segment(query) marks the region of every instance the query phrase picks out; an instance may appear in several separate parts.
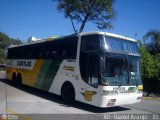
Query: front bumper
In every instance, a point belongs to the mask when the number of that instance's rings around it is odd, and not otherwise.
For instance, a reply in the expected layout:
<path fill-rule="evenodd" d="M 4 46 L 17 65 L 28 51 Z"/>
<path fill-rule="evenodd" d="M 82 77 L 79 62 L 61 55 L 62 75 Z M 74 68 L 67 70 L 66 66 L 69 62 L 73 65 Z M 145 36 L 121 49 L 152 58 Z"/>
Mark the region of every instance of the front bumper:
<path fill-rule="evenodd" d="M 106 107 L 120 106 L 123 105 L 132 104 L 140 102 L 142 97 L 142 93 L 131 93 L 129 94 L 112 95 L 101 95 L 99 101 L 99 107 L 105 108 Z"/>

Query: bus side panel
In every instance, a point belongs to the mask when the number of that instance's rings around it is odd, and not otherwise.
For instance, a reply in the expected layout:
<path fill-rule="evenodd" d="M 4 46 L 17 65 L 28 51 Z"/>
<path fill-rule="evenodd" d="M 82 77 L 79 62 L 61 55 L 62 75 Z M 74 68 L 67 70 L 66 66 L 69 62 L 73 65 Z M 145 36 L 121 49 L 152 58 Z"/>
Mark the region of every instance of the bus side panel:
<path fill-rule="evenodd" d="M 26 85 L 34 87 L 42 90 L 49 91 L 49 89 L 52 83 L 53 82 L 59 68 L 59 64 L 60 65 L 62 60 L 36 60 L 36 62 L 33 68 L 33 70 L 23 70 L 22 73 L 22 81 L 23 81 L 22 83 Z"/>
<path fill-rule="evenodd" d="M 47 91 L 49 91 L 50 88 L 52 83 L 53 83 L 54 80 L 57 74 L 59 68 L 62 62 L 62 60 L 45 60 L 42 66 L 41 65 L 41 70 L 39 72 L 37 76 L 37 78 L 36 82 L 34 86 L 37 88 Z"/>
<path fill-rule="evenodd" d="M 20 73 L 22 77 L 22 84 L 23 84 L 40 89 L 42 90 L 49 91 L 50 88 L 52 83 L 53 82 L 55 77 L 62 62 L 62 60 L 52 60 L 46 59 L 48 60 L 8 60 L 8 64 L 9 62 L 11 63 L 12 61 L 12 65 L 8 65 L 6 72 L 7 78 L 10 80 L 12 80 L 12 77 L 13 73 L 16 73 L 17 76 L 19 72 Z M 31 64 L 31 66 L 27 67 L 24 65 L 18 66 L 17 62 L 22 61 L 26 63 L 30 62 Z"/>
<path fill-rule="evenodd" d="M 22 84 L 24 84 L 30 86 L 35 87 L 35 84 L 37 80 L 37 75 L 38 77 L 39 71 L 40 71 L 42 66 L 44 62 L 43 60 L 36 60 L 35 64 L 32 70 L 23 69 L 21 72 L 22 76 Z"/>
<path fill-rule="evenodd" d="M 12 70 L 14 69 L 10 67 L 6 67 L 6 77 L 8 80 L 12 80 L 12 74 L 14 70 Z"/>
<path fill-rule="evenodd" d="M 59 95 L 61 95 L 61 89 L 64 83 L 64 82 L 68 81 L 71 82 L 75 90 L 75 93 L 77 89 L 76 87 L 75 74 L 75 60 L 73 60 L 74 62 L 67 62 L 67 60 L 63 60 L 63 61 L 58 71 L 56 76 L 55 77 L 54 81 L 52 83 L 51 88 L 50 86 L 49 92 Z"/>
<path fill-rule="evenodd" d="M 7 79 L 12 80 L 12 77 L 13 73 L 16 73 L 17 76 L 19 72 L 20 73 L 22 78 L 22 84 L 23 84 L 34 87 L 35 81 L 36 83 L 37 76 L 39 72 L 44 61 L 42 60 L 8 60 L 8 64 L 10 62 L 12 62 L 12 65 L 8 65 L 7 69 L 6 70 L 6 75 Z M 27 69 L 25 65 L 18 66 L 18 64 L 16 64 L 20 61 L 26 61 L 31 63 L 33 67 L 29 67 Z"/>

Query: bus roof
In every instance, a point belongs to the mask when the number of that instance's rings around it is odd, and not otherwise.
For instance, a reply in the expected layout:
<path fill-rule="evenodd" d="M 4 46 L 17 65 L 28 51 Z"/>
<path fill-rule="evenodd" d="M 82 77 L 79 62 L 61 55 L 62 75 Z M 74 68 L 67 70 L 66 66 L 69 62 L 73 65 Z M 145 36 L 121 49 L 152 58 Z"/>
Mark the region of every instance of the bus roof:
<path fill-rule="evenodd" d="M 80 36 L 87 35 L 95 34 L 99 34 L 108 36 L 122 39 L 134 42 L 138 42 L 136 40 L 128 37 L 116 34 L 105 32 L 94 31 L 92 32 L 87 32 L 79 33 Z"/>
<path fill-rule="evenodd" d="M 12 45 L 8 47 L 11 48 L 23 46 L 35 44 L 46 42 L 53 40 L 57 40 L 61 38 L 66 38 L 72 36 L 77 36 L 90 35 L 94 34 L 105 35 L 111 37 L 119 38 L 122 39 L 134 42 L 138 42 L 136 40 L 131 38 L 116 34 L 105 32 L 95 31 L 91 31 L 93 32 L 84 32 L 76 34 L 69 35 L 60 37 L 55 37 L 47 38 L 40 40 L 39 40 L 35 42 L 22 44 L 20 45 Z"/>
<path fill-rule="evenodd" d="M 9 48 L 11 48 L 23 46 L 31 45 L 35 44 L 48 42 L 53 40 L 57 40 L 61 38 L 66 38 L 72 36 L 76 36 L 76 34 L 72 34 L 72 35 L 63 36 L 61 37 L 57 37 L 57 36 L 43 39 L 35 41 L 36 42 L 26 43 L 18 45 L 10 45 Z"/>

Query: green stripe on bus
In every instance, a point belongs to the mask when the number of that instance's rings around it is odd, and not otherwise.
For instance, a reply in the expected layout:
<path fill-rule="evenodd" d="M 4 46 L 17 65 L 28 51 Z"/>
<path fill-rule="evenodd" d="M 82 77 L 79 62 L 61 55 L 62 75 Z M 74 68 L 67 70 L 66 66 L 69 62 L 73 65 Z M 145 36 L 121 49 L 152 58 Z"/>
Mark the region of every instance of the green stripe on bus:
<path fill-rule="evenodd" d="M 52 61 L 49 67 L 48 68 L 47 73 L 45 75 L 43 82 L 43 84 L 41 84 L 41 89 L 47 91 L 49 90 L 54 79 L 56 75 L 61 63 L 62 63 L 62 60 L 52 60 Z"/>
<path fill-rule="evenodd" d="M 45 60 L 41 68 L 37 78 L 35 86 L 36 88 L 40 88 L 43 83 L 45 76 L 50 65 L 52 61 L 50 60 Z"/>

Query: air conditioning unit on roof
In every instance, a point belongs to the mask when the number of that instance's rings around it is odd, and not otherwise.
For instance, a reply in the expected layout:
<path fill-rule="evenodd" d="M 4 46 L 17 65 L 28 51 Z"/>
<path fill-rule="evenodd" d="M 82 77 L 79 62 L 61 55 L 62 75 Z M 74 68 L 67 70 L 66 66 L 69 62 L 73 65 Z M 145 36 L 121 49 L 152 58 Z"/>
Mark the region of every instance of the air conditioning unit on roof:
<path fill-rule="evenodd" d="M 38 39 L 35 37 L 32 36 L 28 38 L 27 41 L 29 43 L 36 42 L 37 40 L 41 40 L 39 39 Z"/>

